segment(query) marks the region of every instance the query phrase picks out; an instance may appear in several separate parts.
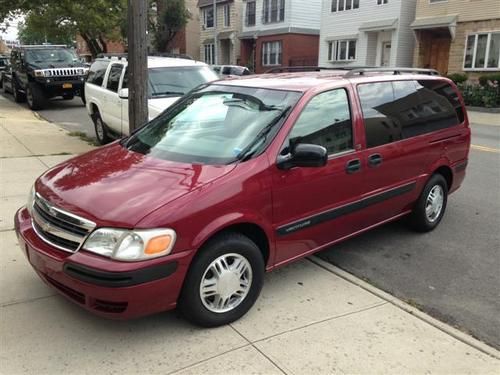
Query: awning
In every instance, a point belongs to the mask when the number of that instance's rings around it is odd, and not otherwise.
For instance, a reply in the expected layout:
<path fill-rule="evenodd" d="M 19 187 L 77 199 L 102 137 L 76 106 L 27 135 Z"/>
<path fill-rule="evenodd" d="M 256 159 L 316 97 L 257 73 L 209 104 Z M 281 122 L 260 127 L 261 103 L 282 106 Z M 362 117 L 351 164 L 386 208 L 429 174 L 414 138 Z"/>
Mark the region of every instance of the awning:
<path fill-rule="evenodd" d="M 420 30 L 442 28 L 448 28 L 450 32 L 452 39 L 454 39 L 458 15 L 448 15 L 446 16 L 440 16 L 432 17 L 418 18 L 409 26 L 414 30 Z"/>
<path fill-rule="evenodd" d="M 397 18 L 393 18 L 395 19 L 387 19 L 375 21 L 367 22 L 363 23 L 359 28 L 360 31 L 369 32 L 387 30 L 391 30 L 396 29 L 398 21 Z"/>
<path fill-rule="evenodd" d="M 324 38 L 325 41 L 344 40 L 354 40 L 358 39 L 358 34 L 347 34 L 342 35 L 328 36 Z"/>
<path fill-rule="evenodd" d="M 217 34 L 217 39 L 219 40 L 232 39 L 232 37 L 234 33 L 233 31 L 224 31 L 226 32 L 221 32 Z"/>
<path fill-rule="evenodd" d="M 202 44 L 204 45 L 208 44 L 212 44 L 214 43 L 214 39 L 212 38 L 207 39 L 203 40 Z"/>
<path fill-rule="evenodd" d="M 238 38 L 241 39 L 257 39 L 259 33 L 257 32 L 259 31 L 246 31 L 248 32 L 243 32 L 239 33 Z"/>

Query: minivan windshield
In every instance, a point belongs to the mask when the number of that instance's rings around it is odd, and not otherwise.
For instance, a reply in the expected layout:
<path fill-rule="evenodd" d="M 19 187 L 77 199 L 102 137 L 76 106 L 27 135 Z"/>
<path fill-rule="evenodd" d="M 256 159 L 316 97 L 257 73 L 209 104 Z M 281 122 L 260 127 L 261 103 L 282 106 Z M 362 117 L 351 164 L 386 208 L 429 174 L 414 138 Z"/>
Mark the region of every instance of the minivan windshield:
<path fill-rule="evenodd" d="M 227 164 L 253 156 L 267 145 L 275 134 L 286 115 L 301 97 L 301 93 L 297 92 L 245 87 L 237 87 L 221 85 L 211 85 L 193 92 L 127 139 L 124 144 L 129 150 L 166 160 L 197 164 Z"/>

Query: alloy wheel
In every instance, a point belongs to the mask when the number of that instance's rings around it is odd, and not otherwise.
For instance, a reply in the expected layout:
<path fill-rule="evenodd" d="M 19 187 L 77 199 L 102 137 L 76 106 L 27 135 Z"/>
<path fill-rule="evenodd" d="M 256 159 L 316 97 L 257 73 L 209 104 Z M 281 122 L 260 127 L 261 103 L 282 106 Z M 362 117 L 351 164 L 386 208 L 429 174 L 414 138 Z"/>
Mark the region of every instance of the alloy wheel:
<path fill-rule="evenodd" d="M 426 203 L 425 210 L 427 218 L 431 223 L 435 222 L 439 217 L 441 213 L 444 203 L 444 193 L 442 185 L 435 185 L 430 191 L 427 198 Z"/>

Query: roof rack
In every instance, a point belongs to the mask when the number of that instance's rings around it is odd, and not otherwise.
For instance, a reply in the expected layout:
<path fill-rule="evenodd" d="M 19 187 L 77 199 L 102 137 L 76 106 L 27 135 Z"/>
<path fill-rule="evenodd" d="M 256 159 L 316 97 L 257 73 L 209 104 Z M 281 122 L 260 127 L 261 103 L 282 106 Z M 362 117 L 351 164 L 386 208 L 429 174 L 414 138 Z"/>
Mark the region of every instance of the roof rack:
<path fill-rule="evenodd" d="M 126 53 L 102 53 L 97 55 L 97 58 L 110 58 L 108 59 L 116 58 L 120 60 L 125 59 L 123 60 L 127 60 L 128 56 L 128 54 Z"/>
<path fill-rule="evenodd" d="M 185 54 L 167 53 L 160 53 L 154 52 L 156 53 L 149 53 L 148 56 L 157 57 L 161 57 L 178 58 L 190 60 L 195 60 L 190 56 Z"/>
<path fill-rule="evenodd" d="M 399 75 L 403 73 L 408 73 L 423 74 L 439 76 L 441 74 L 436 70 L 432 69 L 414 68 L 359 68 L 357 69 L 352 69 L 344 76 L 347 77 L 361 76 L 366 74 L 364 73 L 391 73 L 394 75 Z"/>
<path fill-rule="evenodd" d="M 68 48 L 68 46 L 66 45 L 45 44 L 44 44 L 39 44 L 41 45 L 18 45 L 13 48 L 21 48 L 28 49 L 32 48 L 36 49 L 43 48 Z"/>
<path fill-rule="evenodd" d="M 330 67 L 310 66 L 286 66 L 282 67 L 278 67 L 272 68 L 266 71 L 264 74 L 274 73 L 295 72 L 314 72 L 314 71 L 318 72 L 324 70 L 349 70 L 357 68 L 358 67 L 351 67 L 353 68 L 342 66 L 344 67 Z"/>

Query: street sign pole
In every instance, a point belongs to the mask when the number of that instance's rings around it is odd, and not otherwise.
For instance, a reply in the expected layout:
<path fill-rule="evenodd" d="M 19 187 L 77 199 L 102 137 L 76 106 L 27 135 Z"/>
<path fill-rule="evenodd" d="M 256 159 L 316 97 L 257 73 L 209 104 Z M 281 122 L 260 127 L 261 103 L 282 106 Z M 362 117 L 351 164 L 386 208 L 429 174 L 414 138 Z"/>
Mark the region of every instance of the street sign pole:
<path fill-rule="evenodd" d="M 128 0 L 128 77 L 129 99 L 128 97 L 129 109 L 129 130 L 130 132 L 143 125 L 148 121 L 148 108 L 147 85 L 148 76 L 147 63 L 148 46 L 147 41 L 148 5 L 148 0 Z"/>

